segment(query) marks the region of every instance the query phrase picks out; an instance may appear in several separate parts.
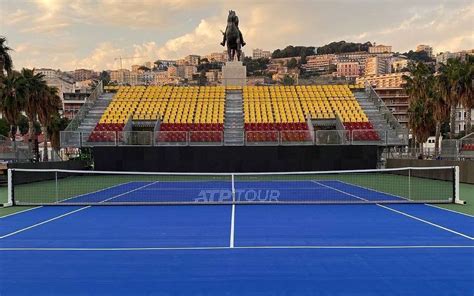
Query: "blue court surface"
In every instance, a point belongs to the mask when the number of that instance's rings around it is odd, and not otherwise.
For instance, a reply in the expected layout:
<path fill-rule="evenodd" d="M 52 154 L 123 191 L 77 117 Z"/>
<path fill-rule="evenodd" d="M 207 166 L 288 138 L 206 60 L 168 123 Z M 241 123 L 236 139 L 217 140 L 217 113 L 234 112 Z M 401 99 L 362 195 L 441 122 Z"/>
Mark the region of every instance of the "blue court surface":
<path fill-rule="evenodd" d="M 423 204 L 291 205 L 202 205 L 95 206 L 44 206 L 0 219 L 0 295 L 444 295 L 474 295 L 474 217 Z M 169 200 L 193 201 L 203 188 L 217 194 L 215 198 L 228 198 L 229 182 L 184 182 L 178 186 L 164 182 L 131 182 L 69 199 L 90 202 Z M 235 183 L 245 190 L 270 189 L 279 188 L 281 201 L 294 201 L 320 197 L 347 200 L 364 200 L 373 201 L 394 199 L 398 197 L 336 181 L 308 182 L 303 184 L 260 182 Z"/>

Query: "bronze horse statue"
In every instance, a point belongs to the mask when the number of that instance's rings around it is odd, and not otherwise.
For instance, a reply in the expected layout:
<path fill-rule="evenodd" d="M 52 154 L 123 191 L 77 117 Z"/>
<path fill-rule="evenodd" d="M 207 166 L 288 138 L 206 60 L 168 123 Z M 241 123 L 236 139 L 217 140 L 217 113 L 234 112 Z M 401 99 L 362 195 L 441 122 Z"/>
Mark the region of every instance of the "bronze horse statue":
<path fill-rule="evenodd" d="M 239 21 L 238 17 L 234 11 L 230 9 L 227 21 L 227 26 L 225 32 L 223 32 L 224 38 L 220 45 L 225 46 L 226 41 L 227 43 L 228 61 L 233 61 L 237 53 L 237 60 L 240 61 L 241 59 L 242 47 L 245 46 L 245 42 L 243 41 L 243 37 L 238 26 L 239 25 Z"/>

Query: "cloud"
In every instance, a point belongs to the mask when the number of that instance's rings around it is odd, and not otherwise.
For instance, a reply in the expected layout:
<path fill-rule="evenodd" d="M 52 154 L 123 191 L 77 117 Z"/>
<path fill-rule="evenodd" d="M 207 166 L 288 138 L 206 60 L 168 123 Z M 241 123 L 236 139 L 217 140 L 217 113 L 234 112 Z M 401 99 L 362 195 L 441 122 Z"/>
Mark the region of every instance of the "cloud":
<path fill-rule="evenodd" d="M 357 33 L 345 36 L 344 38 L 362 41 L 369 39 L 381 43 L 393 45 L 395 50 L 402 52 L 413 49 L 419 44 L 429 44 L 433 46 L 436 52 L 451 51 L 456 51 L 474 48 L 474 36 L 472 30 L 474 15 L 474 2 L 454 9 L 448 9 L 442 5 L 412 12 L 412 14 L 397 23 L 388 24 L 384 27 L 380 28 L 375 27 L 374 30 L 361 33 Z"/>
<path fill-rule="evenodd" d="M 184 15 L 192 15 L 194 11 L 202 11 L 211 1 L 206 0 L 202 1 L 186 0 L 137 0 L 133 1 L 113 0 L 100 0 L 96 1 L 90 0 L 73 0 L 69 2 L 69 7 L 74 14 L 84 22 L 98 24 L 105 24 L 113 26 L 126 26 L 130 28 L 136 28 L 151 29 L 152 26 L 168 28 L 181 22 Z"/>
<path fill-rule="evenodd" d="M 21 23 L 25 21 L 29 18 L 28 14 L 25 10 L 19 9 L 17 9 L 17 10 L 9 14 L 9 17 L 5 19 L 6 25 L 10 25 L 11 26 L 16 24 Z"/>
<path fill-rule="evenodd" d="M 88 68 L 97 70 L 118 68 L 120 66 L 119 62 L 115 60 L 115 57 L 125 56 L 124 50 L 115 47 L 111 42 L 105 42 L 100 44 L 92 51 L 90 55 L 84 58 L 75 58 L 70 60 L 67 64 L 68 69 L 84 68 Z"/>
<path fill-rule="evenodd" d="M 365 0 L 361 2 L 345 0 L 330 1 L 326 0 L 298 0 L 290 2 L 285 0 L 245 0 L 232 2 L 212 0 L 53 0 L 20 0 L 10 2 L 0 14 L 7 31 L 11 47 L 15 48 L 15 66 L 24 65 L 59 68 L 70 70 L 75 68 L 116 69 L 121 67 L 117 57 L 141 57 L 123 60 L 124 67 L 158 59 L 177 59 L 189 54 L 206 54 L 224 50 L 219 44 L 223 35 L 218 31 L 225 29 L 228 8 L 236 10 L 240 19 L 240 26 L 248 45 L 243 49 L 248 55 L 254 47 L 272 50 L 289 45 L 305 45 L 320 46 L 332 41 L 346 40 L 363 42 L 368 41 L 392 45 L 395 51 L 403 52 L 415 48 L 419 43 L 431 44 L 436 51 L 453 51 L 474 48 L 472 29 L 474 16 L 474 3 L 469 0 L 443 1 L 410 0 L 388 1 Z"/>

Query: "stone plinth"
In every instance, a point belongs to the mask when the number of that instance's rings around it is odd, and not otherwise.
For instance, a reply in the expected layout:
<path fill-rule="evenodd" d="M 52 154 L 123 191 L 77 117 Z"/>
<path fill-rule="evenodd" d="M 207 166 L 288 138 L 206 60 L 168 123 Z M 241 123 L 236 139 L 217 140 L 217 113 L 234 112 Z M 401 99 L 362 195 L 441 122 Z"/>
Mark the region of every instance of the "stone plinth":
<path fill-rule="evenodd" d="M 225 86 L 245 86 L 247 82 L 246 69 L 247 68 L 243 65 L 241 61 L 233 61 L 229 62 L 225 62 L 227 63 L 222 67 L 222 84 Z"/>

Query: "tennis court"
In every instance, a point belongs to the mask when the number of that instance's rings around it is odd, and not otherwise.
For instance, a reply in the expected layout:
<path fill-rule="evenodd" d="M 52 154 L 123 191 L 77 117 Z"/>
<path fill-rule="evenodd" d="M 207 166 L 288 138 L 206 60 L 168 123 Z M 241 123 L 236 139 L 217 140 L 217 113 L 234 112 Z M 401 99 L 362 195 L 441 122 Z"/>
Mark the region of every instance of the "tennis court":
<path fill-rule="evenodd" d="M 39 205 L 35 208 L 0 219 L 0 295 L 98 294 L 105 295 L 133 294 L 176 295 L 474 295 L 474 217 L 439 208 L 431 203 L 454 202 L 457 182 L 441 176 L 449 176 L 452 168 L 426 170 L 378 170 L 337 173 L 237 174 L 160 174 L 100 173 L 96 172 L 19 170 L 13 180 L 12 200 L 17 204 Z"/>

